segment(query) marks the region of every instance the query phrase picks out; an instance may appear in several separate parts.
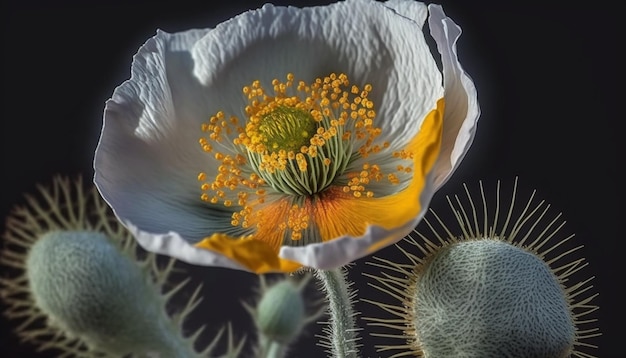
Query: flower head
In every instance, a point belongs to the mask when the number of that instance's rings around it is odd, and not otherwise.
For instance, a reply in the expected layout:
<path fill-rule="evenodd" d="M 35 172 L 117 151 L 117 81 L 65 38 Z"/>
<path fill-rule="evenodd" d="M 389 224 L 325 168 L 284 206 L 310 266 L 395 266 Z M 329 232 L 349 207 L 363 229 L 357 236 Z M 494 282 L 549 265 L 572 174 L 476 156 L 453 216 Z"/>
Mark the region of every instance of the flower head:
<path fill-rule="evenodd" d="M 434 192 L 447 180 L 471 145 L 479 112 L 474 86 L 457 61 L 455 44 L 461 30 L 436 6 L 410 1 L 379 2 L 356 0 L 308 8 L 266 6 L 239 15 L 213 28 L 172 34 L 161 32 L 144 44 L 134 58 L 131 78 L 117 88 L 106 106 L 102 133 L 95 157 L 95 183 L 122 223 L 129 228 L 144 248 L 196 264 L 224 266 L 258 272 L 293 271 L 302 266 L 325 269 L 338 267 L 400 240 L 419 222 Z M 430 32 L 441 55 L 443 76 L 421 30 L 428 15 Z"/>

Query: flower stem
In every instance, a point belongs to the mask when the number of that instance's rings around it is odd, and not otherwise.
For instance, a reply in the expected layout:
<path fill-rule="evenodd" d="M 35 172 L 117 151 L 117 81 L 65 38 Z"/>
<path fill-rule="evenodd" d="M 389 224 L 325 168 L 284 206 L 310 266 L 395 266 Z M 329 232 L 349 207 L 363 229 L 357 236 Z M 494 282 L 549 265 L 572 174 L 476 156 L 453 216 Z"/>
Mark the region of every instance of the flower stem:
<path fill-rule="evenodd" d="M 268 337 L 261 336 L 260 339 L 260 346 L 259 344 L 260 351 L 259 358 L 284 358 L 286 351 L 286 346 L 276 341 L 266 338 Z"/>
<path fill-rule="evenodd" d="M 338 358 L 356 358 L 358 353 L 357 336 L 357 331 L 354 318 L 356 314 L 353 308 L 353 301 L 354 293 L 350 288 L 351 284 L 346 277 L 346 270 L 342 268 L 331 270 L 316 270 L 315 274 L 318 280 L 320 281 L 328 299 L 330 318 L 327 342 L 322 343 L 331 350 L 333 357 Z"/>

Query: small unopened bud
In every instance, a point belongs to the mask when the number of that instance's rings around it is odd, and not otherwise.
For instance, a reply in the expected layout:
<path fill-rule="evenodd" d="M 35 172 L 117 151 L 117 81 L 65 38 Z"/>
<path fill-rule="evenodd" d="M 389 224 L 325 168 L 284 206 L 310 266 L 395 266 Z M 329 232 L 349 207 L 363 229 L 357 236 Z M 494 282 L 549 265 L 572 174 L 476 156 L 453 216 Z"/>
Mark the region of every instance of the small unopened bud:
<path fill-rule="evenodd" d="M 305 312 L 305 305 L 299 288 L 289 280 L 285 280 L 274 285 L 267 290 L 263 295 L 257 307 L 257 311 L 256 320 L 259 331 L 270 340 L 282 343 L 287 343 L 291 341 L 299 335 L 306 321 Z"/>

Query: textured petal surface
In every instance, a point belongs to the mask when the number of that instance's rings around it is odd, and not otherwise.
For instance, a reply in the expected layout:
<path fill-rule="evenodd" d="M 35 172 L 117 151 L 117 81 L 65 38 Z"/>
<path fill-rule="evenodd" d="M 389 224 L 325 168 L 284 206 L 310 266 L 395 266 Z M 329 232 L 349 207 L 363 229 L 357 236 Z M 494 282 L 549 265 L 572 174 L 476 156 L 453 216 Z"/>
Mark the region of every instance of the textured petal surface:
<path fill-rule="evenodd" d="M 210 250 L 200 249 L 189 243 L 176 232 L 171 232 L 156 235 L 147 233 L 139 229 L 130 222 L 125 222 L 125 225 L 135 237 L 140 245 L 146 250 L 176 258 L 188 263 L 206 266 L 214 266 L 242 270 L 247 270 L 246 268 L 221 254 Z"/>
<path fill-rule="evenodd" d="M 189 50 L 198 39 L 210 30 L 192 30 L 187 32 L 172 35 L 160 31 L 143 45 L 133 59 L 131 78 L 116 88 L 111 99 L 106 103 L 103 128 L 94 161 L 95 175 L 94 181 L 105 200 L 111 205 L 117 216 L 153 233 L 164 233 L 175 230 L 188 239 L 199 240 L 206 231 L 230 228 L 216 225 L 217 220 L 206 220 L 213 218 L 222 218 L 227 224 L 231 214 L 200 205 L 198 197 L 197 173 L 206 168 L 208 160 L 197 144 L 196 132 L 200 125 L 197 118 L 206 118 L 208 111 L 202 107 L 203 92 L 199 83 L 192 75 L 193 62 Z"/>
<path fill-rule="evenodd" d="M 440 73 L 425 41 L 420 25 L 377 2 L 354 0 L 324 6 L 300 9 L 293 7 L 275 7 L 269 4 L 256 11 L 250 11 L 219 25 L 195 46 L 193 55 L 196 62 L 195 75 L 210 89 L 211 107 L 215 112 L 219 110 L 242 117 L 246 99 L 233 100 L 233 94 L 239 94 L 242 87 L 257 79 L 267 88 L 271 88 L 271 80 L 275 78 L 283 79 L 287 72 L 293 72 L 296 78 L 308 82 L 331 73 L 345 73 L 353 84 L 361 86 L 370 83 L 374 87 L 369 97 L 374 103 L 378 114 L 375 125 L 385 127 L 379 140 L 389 140 L 393 147 L 401 147 L 414 137 L 425 115 L 435 108 L 437 100 L 443 96 Z"/>
<path fill-rule="evenodd" d="M 443 67 L 446 108 L 444 119 L 443 139 L 440 157 L 433 170 L 437 187 L 443 185 L 458 166 L 460 162 L 469 149 L 474 138 L 480 111 L 477 99 L 477 92 L 473 82 L 463 69 L 457 58 L 456 43 L 461 34 L 461 28 L 445 15 L 441 6 L 432 4 L 428 6 L 430 14 L 428 19 L 431 33 L 437 44 L 438 50 L 441 54 Z"/>
<path fill-rule="evenodd" d="M 421 28 L 422 28 L 428 15 L 428 10 L 427 5 L 421 2 L 416 1 L 412 0 L 390 0 L 385 2 L 384 1 L 384 5 L 394 10 L 399 14 L 408 18 L 414 21 Z"/>
<path fill-rule="evenodd" d="M 423 216 L 423 212 L 420 216 L 402 226 L 388 230 L 378 226 L 371 225 L 363 237 L 344 236 L 329 242 L 309 245 L 302 247 L 298 247 L 282 246 L 280 252 L 280 257 L 289 260 L 299 262 L 305 266 L 320 269 L 333 269 L 347 264 L 355 260 L 368 255 L 378 250 L 395 243 L 410 233 Z"/>

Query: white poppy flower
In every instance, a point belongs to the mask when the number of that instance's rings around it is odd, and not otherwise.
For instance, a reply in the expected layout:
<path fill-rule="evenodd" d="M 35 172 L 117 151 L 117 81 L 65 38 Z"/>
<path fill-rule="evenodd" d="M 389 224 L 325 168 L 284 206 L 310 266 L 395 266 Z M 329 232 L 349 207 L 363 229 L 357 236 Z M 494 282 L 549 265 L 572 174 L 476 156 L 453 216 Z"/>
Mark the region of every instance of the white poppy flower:
<path fill-rule="evenodd" d="M 324 269 L 339 267 L 400 240 L 419 223 L 433 195 L 457 167 L 473 140 L 479 113 L 475 87 L 456 59 L 456 42 L 462 31 L 438 6 L 411 1 L 394 0 L 384 3 L 367 0 L 354 0 L 307 8 L 265 6 L 235 17 L 209 29 L 170 34 L 160 31 L 143 45 L 133 59 L 131 78 L 116 88 L 105 109 L 103 128 L 95 156 L 95 183 L 122 223 L 129 228 L 144 248 L 198 265 L 221 266 L 258 272 L 290 272 L 302 266 Z M 437 45 L 443 72 L 439 69 L 422 30 L 427 16 L 430 33 Z"/>

